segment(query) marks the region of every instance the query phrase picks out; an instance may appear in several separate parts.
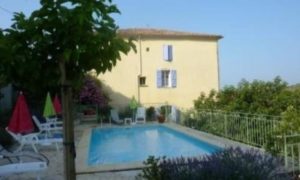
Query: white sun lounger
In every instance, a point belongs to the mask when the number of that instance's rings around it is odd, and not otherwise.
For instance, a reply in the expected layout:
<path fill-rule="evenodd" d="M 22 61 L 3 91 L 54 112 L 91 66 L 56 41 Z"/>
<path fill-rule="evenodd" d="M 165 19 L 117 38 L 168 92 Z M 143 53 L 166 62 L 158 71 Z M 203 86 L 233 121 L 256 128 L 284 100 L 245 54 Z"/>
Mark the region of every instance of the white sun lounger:
<path fill-rule="evenodd" d="M 62 122 L 52 121 L 41 122 L 41 121 L 37 116 L 33 115 L 32 114 L 32 118 L 34 122 L 39 129 L 42 133 L 45 132 L 50 135 L 54 131 L 62 131 L 63 125 L 62 127 Z"/>
<path fill-rule="evenodd" d="M 14 133 L 6 129 L 9 134 L 17 141 L 20 143 L 20 146 L 17 151 L 22 151 L 23 147 L 26 145 L 31 145 L 31 146 L 35 152 L 38 152 L 36 145 L 48 145 L 55 144 L 56 146 L 57 151 L 59 151 L 59 143 L 60 145 L 63 141 L 63 139 L 62 134 L 52 133 L 51 136 L 47 134 L 47 135 L 44 134 L 40 132 L 36 133 L 32 133 L 24 135 Z"/>
<path fill-rule="evenodd" d="M 110 123 L 112 121 L 118 124 L 122 124 L 125 122 L 123 120 L 119 118 L 119 115 L 117 110 L 115 109 L 111 109 L 110 112 Z"/>
<path fill-rule="evenodd" d="M 31 152 L 27 152 L 19 151 L 20 148 L 16 147 L 21 145 L 17 143 L 9 135 L 4 129 L 1 129 L 1 132 L 2 136 L 5 132 L 7 138 L 5 142 L 2 140 L 0 143 L 0 177 L 9 176 L 15 173 L 35 172 L 39 172 L 47 169 L 49 162 L 49 161 L 46 156 L 43 155 L 39 153 Z M 37 179 L 40 179 L 40 174 L 37 174 Z"/>
<path fill-rule="evenodd" d="M 31 152 L 23 153 L 25 152 L 19 152 L 11 153 L 6 151 L 2 149 L 0 153 L 0 177 L 7 176 L 9 176 L 16 173 L 35 172 L 39 172 L 47 169 L 49 162 L 47 158 L 41 154 L 39 154 Z M 40 174 L 37 174 L 37 179 L 40 179 Z"/>

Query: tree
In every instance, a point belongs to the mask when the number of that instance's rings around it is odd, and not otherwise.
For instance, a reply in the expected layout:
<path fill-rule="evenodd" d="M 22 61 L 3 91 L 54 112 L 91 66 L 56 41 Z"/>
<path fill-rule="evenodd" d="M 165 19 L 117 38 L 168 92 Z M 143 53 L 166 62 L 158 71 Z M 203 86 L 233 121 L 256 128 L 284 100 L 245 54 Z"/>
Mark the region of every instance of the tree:
<path fill-rule="evenodd" d="M 287 110 L 286 111 L 282 113 L 283 121 L 281 121 L 279 128 L 279 132 L 282 134 L 291 134 L 295 133 L 299 134 L 300 130 L 300 111 L 296 109 L 292 106 L 288 106 Z"/>
<path fill-rule="evenodd" d="M 7 56 L 5 61 L 6 73 L 10 81 L 17 86 L 28 91 L 37 91 L 39 87 L 53 87 L 61 86 L 62 97 L 64 128 L 65 179 L 75 179 L 75 170 L 74 159 L 75 155 L 73 131 L 73 123 L 70 118 L 70 110 L 71 88 L 75 86 L 84 76 L 86 72 L 94 69 L 99 74 L 111 69 L 120 57 L 120 53 L 128 53 L 134 45 L 131 41 L 126 41 L 117 35 L 117 27 L 111 15 L 114 13 L 120 13 L 116 6 L 109 0 L 57 0 L 53 1 L 41 0 L 41 8 L 33 12 L 27 19 L 23 13 L 15 13 L 12 27 L 3 31 L 5 41 L 4 42 L 5 49 L 0 54 L 4 53 Z"/>
<path fill-rule="evenodd" d="M 7 75 L 5 73 L 5 66 L 1 65 L 0 68 L 0 89 L 6 85 L 7 83 Z M 1 28 L 0 30 L 0 52 L 4 52 L 5 46 L 5 42 L 4 44 L 5 40 L 4 35 L 1 31 Z M 0 56 L 0 64 L 4 64 L 6 57 L 6 55 L 1 53 Z M 2 97 L 2 95 L 0 91 L 0 100 Z"/>
<path fill-rule="evenodd" d="M 196 109 L 210 109 L 210 110 L 218 108 L 217 106 L 218 106 L 216 102 L 217 94 L 218 93 L 214 90 L 211 90 L 207 97 L 206 98 L 205 93 L 201 93 L 201 94 L 198 98 L 198 99 L 194 101 L 194 105 Z"/>
<path fill-rule="evenodd" d="M 300 94 L 300 90 L 294 90 L 292 91 L 288 89 L 287 83 L 283 81 L 280 77 L 276 77 L 273 81 L 264 81 L 254 80 L 253 82 L 249 82 L 245 80 L 243 80 L 239 83 L 237 87 L 231 86 L 227 86 L 218 92 L 211 91 L 209 95 L 202 94 L 194 103 L 195 109 L 219 109 L 228 111 L 245 112 L 243 113 L 263 114 L 274 115 L 279 116 L 282 112 L 286 111 L 288 106 L 293 105 L 296 109 L 300 107 L 300 99 L 299 101 Z"/>

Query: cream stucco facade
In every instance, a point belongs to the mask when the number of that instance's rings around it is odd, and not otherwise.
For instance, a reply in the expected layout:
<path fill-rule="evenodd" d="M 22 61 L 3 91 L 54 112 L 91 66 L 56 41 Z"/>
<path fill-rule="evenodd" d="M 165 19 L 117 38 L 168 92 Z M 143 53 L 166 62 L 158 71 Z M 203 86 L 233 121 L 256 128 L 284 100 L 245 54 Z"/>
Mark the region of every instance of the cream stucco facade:
<path fill-rule="evenodd" d="M 112 106 L 121 108 L 127 106 L 130 100 L 134 96 L 143 106 L 148 106 L 166 103 L 185 109 L 193 107 L 193 101 L 199 97 L 201 92 L 208 93 L 211 89 L 219 90 L 219 74 L 218 51 L 218 40 L 223 37 L 220 36 L 162 30 L 148 29 L 127 29 L 120 31 L 120 35 L 126 38 L 131 37 L 135 37 L 136 52 L 132 51 L 126 55 L 122 55 L 121 61 L 118 61 L 116 66 L 109 72 L 99 75 L 99 79 L 103 82 L 105 90 L 109 92 Z M 158 72 L 162 70 L 172 70 L 176 71 L 176 77 L 171 81 L 176 81 L 174 86 L 162 87 L 158 87 Z M 168 45 L 172 47 L 172 59 L 168 61 L 164 60 L 164 45 Z M 145 77 L 145 85 L 140 85 L 139 77 Z"/>

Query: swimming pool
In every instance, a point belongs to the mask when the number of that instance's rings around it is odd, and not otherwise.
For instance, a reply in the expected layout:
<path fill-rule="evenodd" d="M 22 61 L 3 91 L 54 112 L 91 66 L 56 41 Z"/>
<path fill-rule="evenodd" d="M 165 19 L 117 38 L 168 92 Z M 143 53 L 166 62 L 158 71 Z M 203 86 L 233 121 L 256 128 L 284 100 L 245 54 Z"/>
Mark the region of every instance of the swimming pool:
<path fill-rule="evenodd" d="M 220 149 L 219 147 L 209 144 L 162 125 L 148 125 L 146 126 L 138 126 L 115 128 L 100 128 L 92 129 L 88 154 L 88 165 L 113 164 L 118 164 L 136 162 L 141 162 L 147 159 L 151 155 L 158 157 L 158 156 L 177 157 L 183 156 L 185 157 L 209 154 Z"/>

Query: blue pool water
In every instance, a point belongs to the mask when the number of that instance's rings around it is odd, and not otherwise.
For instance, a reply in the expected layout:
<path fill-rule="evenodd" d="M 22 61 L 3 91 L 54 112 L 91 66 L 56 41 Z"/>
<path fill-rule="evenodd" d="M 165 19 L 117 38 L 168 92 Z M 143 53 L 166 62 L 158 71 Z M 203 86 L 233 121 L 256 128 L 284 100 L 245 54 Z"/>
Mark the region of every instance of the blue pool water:
<path fill-rule="evenodd" d="M 141 162 L 147 159 L 151 155 L 157 156 L 178 157 L 182 156 L 186 157 L 209 154 L 219 149 L 218 147 L 198 140 L 175 130 L 159 125 L 154 125 L 150 126 L 139 126 L 123 128 L 112 128 L 92 129 L 89 151 L 88 158 L 88 165 L 109 164 L 115 164 L 137 162 Z"/>

